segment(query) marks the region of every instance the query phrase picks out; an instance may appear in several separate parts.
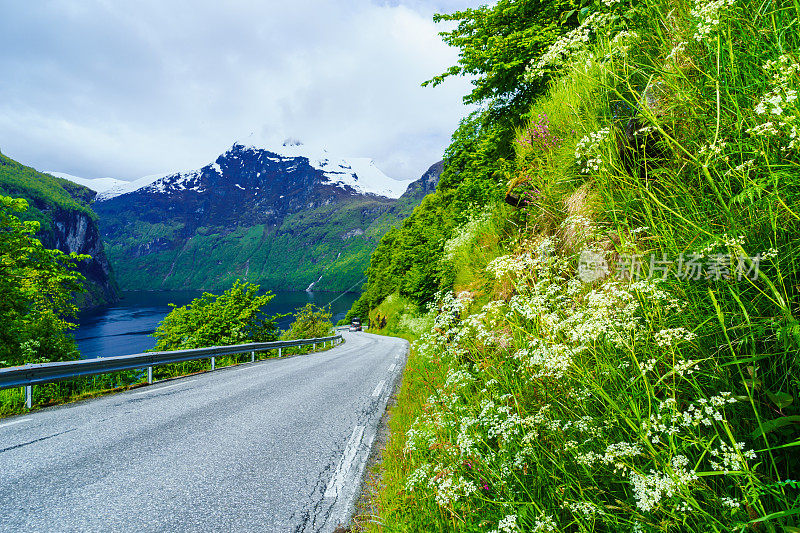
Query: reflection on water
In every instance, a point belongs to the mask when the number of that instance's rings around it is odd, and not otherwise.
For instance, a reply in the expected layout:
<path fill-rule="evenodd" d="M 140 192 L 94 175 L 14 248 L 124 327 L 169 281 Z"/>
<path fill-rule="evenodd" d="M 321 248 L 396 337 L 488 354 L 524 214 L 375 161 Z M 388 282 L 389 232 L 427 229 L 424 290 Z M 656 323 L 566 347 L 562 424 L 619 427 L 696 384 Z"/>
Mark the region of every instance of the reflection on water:
<path fill-rule="evenodd" d="M 150 335 L 171 309 L 168 304 L 172 303 L 181 306 L 202 295 L 202 291 L 132 291 L 122 293 L 123 299 L 116 304 L 82 312 L 77 319 L 78 327 L 72 332 L 83 357 L 90 358 L 140 353 L 154 347 L 155 341 Z M 308 293 L 300 291 L 278 292 L 264 311 L 272 314 L 292 312 L 310 302 L 323 306 L 339 296 L 331 293 Z M 334 323 L 344 317 L 358 296 L 357 294 L 345 294 L 331 304 Z M 288 316 L 279 321 L 280 328 L 287 329 L 293 318 Z"/>

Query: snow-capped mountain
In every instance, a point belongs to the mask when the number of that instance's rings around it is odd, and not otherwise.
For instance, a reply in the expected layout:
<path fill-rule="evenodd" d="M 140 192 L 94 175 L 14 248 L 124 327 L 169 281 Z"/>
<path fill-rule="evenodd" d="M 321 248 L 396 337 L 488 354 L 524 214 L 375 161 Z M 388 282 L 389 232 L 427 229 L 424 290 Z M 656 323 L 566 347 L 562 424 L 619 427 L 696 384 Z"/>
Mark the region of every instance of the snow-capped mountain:
<path fill-rule="evenodd" d="M 323 172 L 331 183 L 343 187 L 349 187 L 363 194 L 374 194 L 390 198 L 399 198 L 406 190 L 412 180 L 399 181 L 387 176 L 377 167 L 372 159 L 366 158 L 334 158 L 325 148 L 316 148 L 297 142 L 284 142 L 281 147 L 272 151 L 276 154 L 286 159 L 306 158 L 312 167 Z M 263 150 L 265 149 L 239 142 L 249 150 Z"/>
<path fill-rule="evenodd" d="M 327 152 L 289 143 L 275 150 L 237 142 L 213 162 L 197 170 L 148 177 L 104 190 L 93 203 L 115 272 L 124 289 L 221 289 L 237 279 L 256 281 L 274 289 L 307 288 L 313 281 L 315 290 L 343 290 L 360 281 L 371 253 L 386 230 L 409 214 L 421 200 L 419 183 L 393 180 L 380 171 L 370 159 L 342 159 L 329 156 Z"/>
<path fill-rule="evenodd" d="M 142 189 L 152 192 L 169 192 L 179 190 L 193 190 L 204 193 L 203 175 L 212 171 L 223 178 L 237 179 L 239 172 L 244 169 L 236 165 L 227 165 L 224 170 L 222 164 L 238 159 L 261 163 L 261 169 L 256 171 L 258 177 L 269 172 L 273 166 L 284 166 L 289 172 L 307 166 L 322 173 L 321 184 L 330 185 L 359 194 L 377 195 L 389 198 L 399 198 L 405 191 L 412 180 L 400 181 L 386 176 L 370 158 L 335 158 L 326 149 L 309 147 L 297 142 L 286 142 L 278 149 L 269 149 L 237 142 L 213 163 L 195 171 L 150 175 L 131 182 L 109 178 L 87 179 L 52 171 L 50 174 L 78 183 L 98 192 L 97 201 L 103 201 Z M 238 188 L 243 189 L 245 185 L 239 184 Z"/>

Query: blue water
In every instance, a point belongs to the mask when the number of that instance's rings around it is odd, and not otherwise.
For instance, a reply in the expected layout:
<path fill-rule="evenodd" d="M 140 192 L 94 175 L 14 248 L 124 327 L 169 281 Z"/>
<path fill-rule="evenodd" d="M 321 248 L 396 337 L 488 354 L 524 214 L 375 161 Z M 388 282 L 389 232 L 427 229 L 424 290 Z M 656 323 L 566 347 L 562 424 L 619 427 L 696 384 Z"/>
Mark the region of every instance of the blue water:
<path fill-rule="evenodd" d="M 160 322 L 170 311 L 169 303 L 181 306 L 202 295 L 202 291 L 133 291 L 121 293 L 123 298 L 119 303 L 82 312 L 77 318 L 78 327 L 72 332 L 83 357 L 90 358 L 140 353 L 155 347 L 155 339 L 149 335 L 157 328 Z M 310 302 L 323 306 L 340 295 L 329 293 L 308 293 L 300 291 L 276 292 L 274 298 L 265 309 L 266 313 L 273 314 L 292 312 Z M 334 323 L 343 318 L 359 295 L 355 294 L 344 294 L 331 304 Z M 290 315 L 279 321 L 281 329 L 287 329 L 293 319 Z"/>

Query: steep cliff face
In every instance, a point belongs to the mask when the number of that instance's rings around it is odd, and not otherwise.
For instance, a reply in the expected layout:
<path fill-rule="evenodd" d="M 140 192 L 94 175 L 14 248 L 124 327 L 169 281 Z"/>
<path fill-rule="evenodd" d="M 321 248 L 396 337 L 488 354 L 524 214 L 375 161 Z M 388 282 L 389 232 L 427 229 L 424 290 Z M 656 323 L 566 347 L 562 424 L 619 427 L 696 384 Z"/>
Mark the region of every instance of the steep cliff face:
<path fill-rule="evenodd" d="M 53 220 L 52 232 L 47 236 L 42 236 L 42 242 L 46 246 L 60 250 L 66 253 L 88 254 L 92 258 L 88 260 L 80 262 L 78 269 L 87 279 L 86 287 L 87 292 L 77 296 L 78 303 L 82 308 L 91 307 L 107 303 L 112 303 L 119 300 L 118 289 L 113 279 L 111 266 L 106 256 L 98 225 L 94 219 L 86 214 L 80 212 L 57 209 L 51 213 Z"/>
<path fill-rule="evenodd" d="M 115 282 L 111 267 L 106 255 L 95 215 L 88 205 L 97 194 L 86 187 L 36 171 L 0 154 L 0 194 L 25 199 L 29 202 L 29 210 L 21 215 L 22 219 L 39 221 L 41 228 L 37 236 L 46 247 L 69 253 L 89 254 L 92 259 L 79 263 L 78 269 L 86 278 L 84 285 L 88 292 L 76 296 L 78 306 L 85 308 L 119 301 L 118 287 Z"/>

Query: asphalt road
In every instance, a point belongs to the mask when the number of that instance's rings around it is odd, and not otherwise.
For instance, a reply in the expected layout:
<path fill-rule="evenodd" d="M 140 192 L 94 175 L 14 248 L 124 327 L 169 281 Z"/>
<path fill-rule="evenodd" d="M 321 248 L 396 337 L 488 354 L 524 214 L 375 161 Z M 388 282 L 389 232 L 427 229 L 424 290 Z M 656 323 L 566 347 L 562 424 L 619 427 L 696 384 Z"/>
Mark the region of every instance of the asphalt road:
<path fill-rule="evenodd" d="M 380 416 L 384 411 L 393 383 L 405 363 L 407 344 L 405 340 L 360 333 L 344 333 L 346 343 L 326 352 L 247 364 L 164 382 L 105 397 L 0 420 L 0 531 L 251 531 L 284 532 L 330 531 L 348 519 Z"/>

